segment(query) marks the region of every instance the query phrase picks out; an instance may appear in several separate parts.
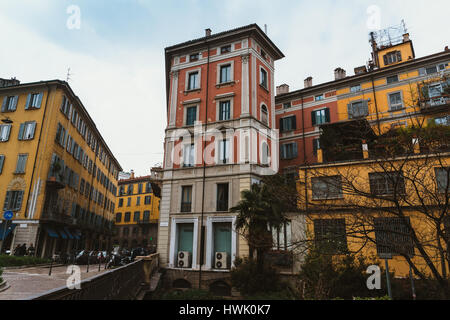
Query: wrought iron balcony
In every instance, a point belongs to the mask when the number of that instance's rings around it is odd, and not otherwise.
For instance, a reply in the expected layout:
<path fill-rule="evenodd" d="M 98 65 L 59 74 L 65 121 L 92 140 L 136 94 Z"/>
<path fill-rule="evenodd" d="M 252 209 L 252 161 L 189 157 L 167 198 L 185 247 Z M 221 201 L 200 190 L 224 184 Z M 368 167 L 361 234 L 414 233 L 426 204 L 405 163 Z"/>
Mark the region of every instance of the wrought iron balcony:
<path fill-rule="evenodd" d="M 420 101 L 420 109 L 422 113 L 431 113 L 443 111 L 448 110 L 450 105 L 450 95 L 444 94 L 443 95 L 432 97 L 428 99 L 424 99 Z"/>
<path fill-rule="evenodd" d="M 181 205 L 181 212 L 191 212 L 192 209 L 191 202 L 182 202 Z"/>

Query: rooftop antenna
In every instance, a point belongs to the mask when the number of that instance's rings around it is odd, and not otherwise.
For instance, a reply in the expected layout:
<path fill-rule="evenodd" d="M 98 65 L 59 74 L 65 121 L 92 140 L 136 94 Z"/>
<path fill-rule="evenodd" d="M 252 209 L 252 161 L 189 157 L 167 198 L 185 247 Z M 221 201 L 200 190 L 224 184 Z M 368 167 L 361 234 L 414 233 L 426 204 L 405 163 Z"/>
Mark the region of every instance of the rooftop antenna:
<path fill-rule="evenodd" d="M 264 31 L 266 35 L 267 33 L 267 24 L 264 24 Z"/>
<path fill-rule="evenodd" d="M 71 68 L 69 67 L 67 71 L 66 80 L 66 82 L 68 82 L 72 79 L 69 77 L 73 75 L 70 73 Z"/>

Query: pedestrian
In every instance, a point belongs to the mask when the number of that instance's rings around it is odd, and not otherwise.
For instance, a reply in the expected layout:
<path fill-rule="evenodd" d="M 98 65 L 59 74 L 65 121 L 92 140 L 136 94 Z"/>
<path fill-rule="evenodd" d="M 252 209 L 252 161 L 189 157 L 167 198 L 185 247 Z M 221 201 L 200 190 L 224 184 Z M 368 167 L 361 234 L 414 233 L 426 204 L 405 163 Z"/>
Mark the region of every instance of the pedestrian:
<path fill-rule="evenodd" d="M 25 243 L 21 246 L 21 254 L 19 255 L 24 256 L 25 256 L 27 252 L 27 247 Z"/>
<path fill-rule="evenodd" d="M 20 255 L 21 247 L 19 243 L 14 250 L 14 256 L 18 256 Z"/>
<path fill-rule="evenodd" d="M 35 249 L 32 243 L 31 243 L 29 247 L 28 248 L 28 256 L 34 256 L 35 252 Z"/>

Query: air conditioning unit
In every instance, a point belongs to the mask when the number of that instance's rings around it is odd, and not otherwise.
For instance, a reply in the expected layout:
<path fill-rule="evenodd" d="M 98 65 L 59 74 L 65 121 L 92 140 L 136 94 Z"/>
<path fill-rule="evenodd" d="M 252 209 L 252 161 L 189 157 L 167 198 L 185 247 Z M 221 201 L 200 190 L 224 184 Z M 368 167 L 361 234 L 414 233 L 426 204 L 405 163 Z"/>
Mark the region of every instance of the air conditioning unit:
<path fill-rule="evenodd" d="M 180 251 L 179 253 L 178 251 L 177 267 L 182 268 L 190 268 L 191 266 L 191 253 L 186 251 Z"/>
<path fill-rule="evenodd" d="M 227 252 L 216 252 L 215 255 L 215 265 L 214 263 L 215 269 L 227 269 L 228 256 Z"/>

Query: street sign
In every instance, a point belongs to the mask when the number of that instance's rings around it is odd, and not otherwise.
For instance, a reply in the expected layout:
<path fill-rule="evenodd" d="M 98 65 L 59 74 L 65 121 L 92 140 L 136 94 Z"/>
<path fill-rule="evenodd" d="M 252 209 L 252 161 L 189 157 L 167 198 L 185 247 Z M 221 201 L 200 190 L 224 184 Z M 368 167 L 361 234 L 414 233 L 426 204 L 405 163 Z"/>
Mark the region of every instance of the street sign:
<path fill-rule="evenodd" d="M 11 220 L 13 217 L 13 212 L 11 211 L 5 211 L 3 215 L 3 218 L 6 220 Z"/>

